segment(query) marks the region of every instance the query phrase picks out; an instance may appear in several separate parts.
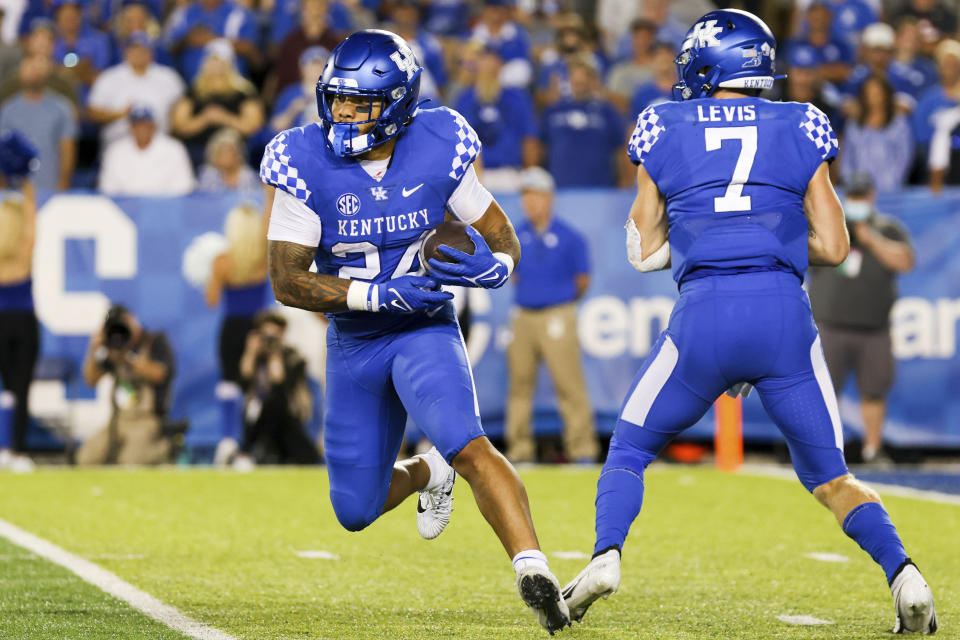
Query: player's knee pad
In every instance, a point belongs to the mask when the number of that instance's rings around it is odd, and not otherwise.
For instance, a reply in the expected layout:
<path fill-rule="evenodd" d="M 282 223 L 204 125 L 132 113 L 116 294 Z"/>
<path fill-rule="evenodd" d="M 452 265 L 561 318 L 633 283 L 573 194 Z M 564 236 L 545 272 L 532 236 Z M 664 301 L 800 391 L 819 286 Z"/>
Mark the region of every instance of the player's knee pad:
<path fill-rule="evenodd" d="M 645 469 L 656 457 L 657 453 L 638 447 L 633 443 L 620 438 L 615 435 L 611 440 L 607 459 L 600 474 L 619 469 L 630 471 L 642 477 Z"/>
<path fill-rule="evenodd" d="M 371 500 L 365 499 L 355 491 L 347 489 L 343 490 L 332 489 L 330 493 L 331 501 L 335 514 L 340 524 L 347 530 L 353 532 L 359 531 L 365 528 L 379 517 L 383 504 L 374 505 Z"/>

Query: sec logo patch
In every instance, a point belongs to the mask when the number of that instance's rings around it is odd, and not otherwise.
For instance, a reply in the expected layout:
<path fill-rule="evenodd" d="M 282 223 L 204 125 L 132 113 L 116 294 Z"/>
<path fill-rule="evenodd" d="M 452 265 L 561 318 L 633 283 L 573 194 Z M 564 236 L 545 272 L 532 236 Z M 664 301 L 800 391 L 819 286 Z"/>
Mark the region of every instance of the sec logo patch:
<path fill-rule="evenodd" d="M 360 199 L 354 194 L 348 193 L 340 196 L 337 201 L 337 209 L 340 214 L 349 217 L 357 214 L 361 205 Z"/>

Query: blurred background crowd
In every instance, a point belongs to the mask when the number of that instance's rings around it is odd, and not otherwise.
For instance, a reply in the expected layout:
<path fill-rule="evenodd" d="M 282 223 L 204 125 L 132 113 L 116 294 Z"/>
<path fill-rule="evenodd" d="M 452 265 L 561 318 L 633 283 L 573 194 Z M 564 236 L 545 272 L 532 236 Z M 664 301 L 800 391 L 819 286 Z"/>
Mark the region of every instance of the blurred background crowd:
<path fill-rule="evenodd" d="M 633 176 L 622 148 L 639 110 L 668 98 L 676 75 L 673 60 L 688 24 L 715 5 L 740 7 L 755 12 L 770 24 L 780 42 L 776 70 L 789 75 L 771 97 L 815 103 L 829 115 L 844 142 L 835 177 L 840 182 L 859 172 L 868 172 L 881 192 L 911 184 L 928 184 L 935 189 L 960 181 L 960 168 L 954 159 L 960 116 L 960 57 L 956 2 L 937 0 L 743 0 L 739 2 L 633 0 L 1 0 L 0 5 L 0 130 L 21 129 L 41 152 L 37 189 L 96 188 L 110 195 L 147 195 L 254 189 L 262 147 L 279 130 L 317 120 L 314 86 L 329 52 L 348 32 L 380 26 L 406 38 L 425 67 L 421 96 L 461 111 L 484 141 L 485 183 L 496 191 L 517 191 L 519 169 L 537 164 L 550 170 L 559 187 L 629 185 Z"/>

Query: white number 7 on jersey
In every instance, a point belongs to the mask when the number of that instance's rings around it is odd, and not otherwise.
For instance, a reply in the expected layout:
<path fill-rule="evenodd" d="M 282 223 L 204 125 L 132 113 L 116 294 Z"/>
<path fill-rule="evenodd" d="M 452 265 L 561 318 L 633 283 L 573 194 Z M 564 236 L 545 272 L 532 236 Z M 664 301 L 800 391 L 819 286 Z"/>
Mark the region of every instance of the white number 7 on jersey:
<path fill-rule="evenodd" d="M 747 182 L 755 158 L 757 147 L 757 126 L 742 126 L 744 127 L 705 128 L 705 135 L 706 151 L 720 150 L 723 140 L 741 140 L 741 150 L 730 181 L 723 196 L 714 198 L 715 212 L 751 211 L 751 196 L 741 196 L 743 185 Z"/>

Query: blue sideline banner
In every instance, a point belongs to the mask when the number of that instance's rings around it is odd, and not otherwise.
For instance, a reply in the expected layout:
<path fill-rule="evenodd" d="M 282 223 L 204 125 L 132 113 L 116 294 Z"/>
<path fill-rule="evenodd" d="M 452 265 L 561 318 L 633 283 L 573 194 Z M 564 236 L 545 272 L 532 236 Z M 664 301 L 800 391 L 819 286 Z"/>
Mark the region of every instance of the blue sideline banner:
<path fill-rule="evenodd" d="M 90 334 L 99 329 L 109 301 L 126 303 L 148 328 L 164 330 L 177 355 L 173 416 L 190 420 L 189 445 L 211 447 L 218 433 L 214 388 L 219 376 L 216 344 L 220 310 L 207 309 L 201 292 L 189 285 L 180 272 L 184 251 L 199 234 L 221 230 L 227 211 L 241 200 L 236 196 L 197 195 L 167 199 L 112 199 L 97 195 L 67 194 L 44 198 L 39 215 L 34 278 L 38 311 L 43 327 L 43 357 L 68 361 L 72 372 L 64 375 L 63 398 L 77 409 L 72 415 L 81 421 L 95 394 L 82 380 L 80 367 Z M 887 434 L 892 444 L 918 446 L 960 446 L 960 395 L 953 392 L 960 382 L 955 330 L 960 313 L 960 191 L 937 197 L 920 190 L 881 198 L 879 208 L 902 219 L 912 234 L 917 254 L 917 269 L 901 278 L 901 297 L 893 313 L 893 339 L 897 364 L 897 381 L 891 397 Z M 557 195 L 556 212 L 588 237 L 593 267 L 591 287 L 579 309 L 579 335 L 590 394 L 602 429 L 609 430 L 635 373 L 667 320 L 678 293 L 669 273 L 639 274 L 625 260 L 623 224 L 633 196 L 624 190 L 575 190 Z M 469 343 L 485 425 L 492 434 L 501 431 L 508 382 L 504 353 L 510 338 L 509 324 L 512 293 L 509 285 L 498 291 L 470 291 L 473 320 Z M 745 437 L 769 441 L 779 437 L 754 395 L 744 403 Z M 841 414 L 850 435 L 862 429 L 853 385 L 841 395 Z M 549 417 L 555 405 L 548 376 L 541 374 L 536 399 L 537 415 Z M 517 196 L 497 198 L 516 221 L 523 214 Z M 709 438 L 713 428 L 710 414 L 687 433 Z"/>

